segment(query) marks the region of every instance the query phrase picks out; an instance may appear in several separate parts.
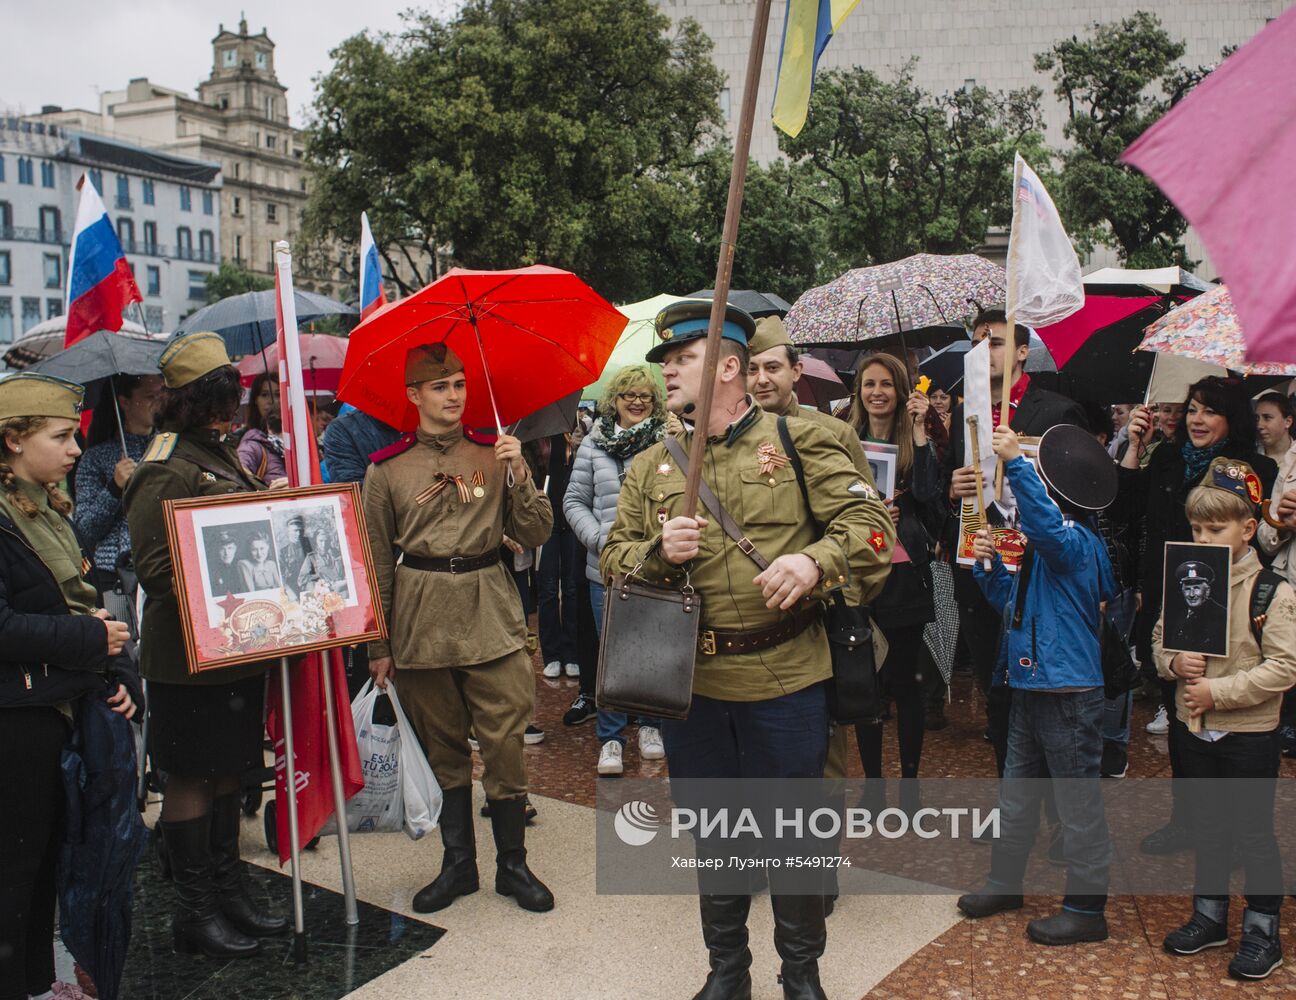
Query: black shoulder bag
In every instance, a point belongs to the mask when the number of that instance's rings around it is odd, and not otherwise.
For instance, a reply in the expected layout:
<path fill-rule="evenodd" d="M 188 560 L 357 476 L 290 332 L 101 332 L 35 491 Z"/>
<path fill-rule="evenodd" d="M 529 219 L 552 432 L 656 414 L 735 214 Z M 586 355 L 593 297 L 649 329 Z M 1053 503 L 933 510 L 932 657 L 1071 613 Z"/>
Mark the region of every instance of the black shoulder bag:
<path fill-rule="evenodd" d="M 837 589 L 826 611 L 825 625 L 831 653 L 833 676 L 827 687 L 829 715 L 835 722 L 849 724 L 876 721 L 882 710 L 873 645 L 872 628 L 866 608 L 847 604 L 841 590 Z M 780 440 L 793 468 L 809 514 L 813 518 L 803 466 L 788 428 L 786 417 L 779 417 L 778 424 Z M 816 531 L 822 530 L 816 521 Z"/>

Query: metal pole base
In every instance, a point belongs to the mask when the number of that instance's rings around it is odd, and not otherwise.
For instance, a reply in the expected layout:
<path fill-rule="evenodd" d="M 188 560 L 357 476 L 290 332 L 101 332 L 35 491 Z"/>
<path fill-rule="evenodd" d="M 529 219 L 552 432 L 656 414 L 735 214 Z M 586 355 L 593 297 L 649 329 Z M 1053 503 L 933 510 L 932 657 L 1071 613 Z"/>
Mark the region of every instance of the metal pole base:
<path fill-rule="evenodd" d="M 294 932 L 292 940 L 291 953 L 293 961 L 295 965 L 302 965 L 307 963 L 308 955 L 307 937 L 304 932 L 300 933 Z"/>

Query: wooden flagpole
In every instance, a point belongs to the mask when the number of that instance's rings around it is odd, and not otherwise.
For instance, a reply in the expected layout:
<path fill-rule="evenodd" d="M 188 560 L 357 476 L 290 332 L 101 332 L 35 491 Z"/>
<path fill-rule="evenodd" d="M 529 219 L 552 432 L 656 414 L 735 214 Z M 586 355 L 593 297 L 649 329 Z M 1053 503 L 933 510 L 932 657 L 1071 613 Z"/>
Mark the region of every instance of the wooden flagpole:
<path fill-rule="evenodd" d="M 761 72 L 771 10 L 772 0 L 758 0 L 746 70 L 743 95 L 714 287 L 714 293 L 705 350 L 700 397 L 693 415 L 695 429 L 691 443 L 682 514 L 688 518 L 695 515 L 710 413 L 712 406 L 721 335 L 730 285 Z"/>

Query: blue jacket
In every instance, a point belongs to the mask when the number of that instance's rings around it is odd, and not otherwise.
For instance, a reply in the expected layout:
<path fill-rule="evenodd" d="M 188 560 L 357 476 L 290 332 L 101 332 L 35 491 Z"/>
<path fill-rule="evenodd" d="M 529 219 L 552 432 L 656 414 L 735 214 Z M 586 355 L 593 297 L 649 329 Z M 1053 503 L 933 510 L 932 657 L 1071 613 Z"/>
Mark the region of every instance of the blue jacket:
<path fill-rule="evenodd" d="M 327 427 L 322 438 L 321 460 L 325 483 L 363 482 L 370 460 L 369 456 L 393 444 L 400 436 L 400 432 L 357 409 L 344 407 L 341 413 Z"/>
<path fill-rule="evenodd" d="M 1064 518 L 1029 462 L 1020 456 L 1005 464 L 1008 479 L 1018 504 L 1021 529 L 1029 540 L 1034 560 L 1020 623 L 1015 626 L 1013 619 L 1021 573 L 1009 574 L 997 555 L 988 573 L 978 561 L 973 574 L 990 604 L 1004 613 L 1004 639 L 1001 643 L 1001 662 L 996 683 L 1001 683 L 1006 653 L 1007 684 L 1014 689 L 1039 690 L 1099 687 L 1103 682 L 1099 640 L 1100 602 L 1114 599 L 1118 593 L 1104 542 L 1093 528 Z"/>

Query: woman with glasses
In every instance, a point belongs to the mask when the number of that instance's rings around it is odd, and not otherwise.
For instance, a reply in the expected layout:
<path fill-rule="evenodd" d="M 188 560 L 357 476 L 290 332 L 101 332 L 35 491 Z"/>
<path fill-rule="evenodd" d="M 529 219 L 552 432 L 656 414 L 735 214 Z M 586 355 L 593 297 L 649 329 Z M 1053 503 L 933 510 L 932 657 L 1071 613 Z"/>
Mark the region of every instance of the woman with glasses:
<path fill-rule="evenodd" d="M 647 364 L 634 364 L 621 369 L 608 384 L 598 405 L 599 416 L 578 450 L 561 510 L 575 535 L 587 552 L 586 571 L 596 627 L 601 630 L 605 590 L 598 566 L 599 556 L 616 517 L 617 502 L 626 471 L 635 455 L 662 439 L 665 414 L 665 397 Z M 597 735 L 601 747 L 597 770 L 600 775 L 620 775 L 623 771 L 624 732 L 628 721 L 624 713 L 597 710 Z M 658 720 L 640 717 L 638 740 L 640 759 L 659 760 L 665 756 Z M 593 712 L 593 678 L 588 679 L 567 717 L 585 722 Z"/>

